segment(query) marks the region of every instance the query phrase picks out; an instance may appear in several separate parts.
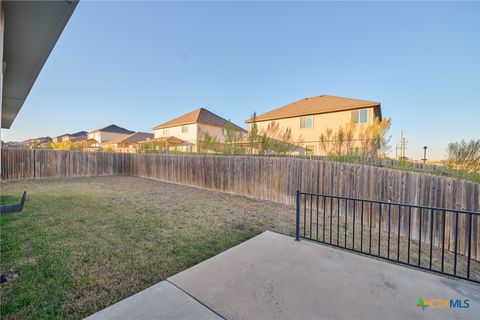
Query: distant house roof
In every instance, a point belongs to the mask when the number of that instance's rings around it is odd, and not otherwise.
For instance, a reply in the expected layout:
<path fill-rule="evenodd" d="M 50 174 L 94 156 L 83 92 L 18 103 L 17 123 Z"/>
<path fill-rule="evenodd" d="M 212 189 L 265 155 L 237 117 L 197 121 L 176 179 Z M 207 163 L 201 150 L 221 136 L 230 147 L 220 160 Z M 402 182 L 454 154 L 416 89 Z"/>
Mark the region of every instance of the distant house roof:
<path fill-rule="evenodd" d="M 57 136 L 56 138 L 67 136 L 74 138 L 75 138 L 79 137 L 84 136 L 88 133 L 85 131 L 79 131 L 81 132 L 72 133 L 74 134 L 66 133 L 62 135 Z"/>
<path fill-rule="evenodd" d="M 153 139 L 154 135 L 150 133 L 141 132 L 137 132 L 132 134 L 131 134 L 120 137 L 105 142 L 102 144 L 108 144 L 127 143 L 136 143 L 149 139 Z"/>
<path fill-rule="evenodd" d="M 130 134 L 134 133 L 134 132 L 118 126 L 114 124 L 112 124 L 110 125 L 90 132 L 88 133 L 101 132 L 109 132 L 126 134 Z"/>
<path fill-rule="evenodd" d="M 79 136 L 73 137 L 69 140 L 72 142 L 86 142 L 95 141 L 96 143 L 96 140 L 92 138 L 88 139 L 86 135 L 81 135 Z"/>
<path fill-rule="evenodd" d="M 40 137 L 26 140 L 21 142 L 21 144 L 28 144 L 33 142 L 42 143 L 48 143 L 52 141 L 52 138 L 48 136 L 44 137 Z"/>
<path fill-rule="evenodd" d="M 154 130 L 159 129 L 172 127 L 196 123 L 200 123 L 223 128 L 230 124 L 234 129 L 239 131 L 246 132 L 246 130 L 219 116 L 213 113 L 206 109 L 202 108 L 197 109 L 188 113 L 169 121 L 159 125 L 153 128 Z"/>
<path fill-rule="evenodd" d="M 363 100 L 327 95 L 318 96 L 305 98 L 284 106 L 256 116 L 256 121 L 263 121 L 280 119 L 294 117 L 310 115 L 343 111 L 352 110 L 370 107 L 380 107 L 380 103 L 378 102 Z M 254 118 L 247 119 L 245 123 L 251 123 Z"/>
<path fill-rule="evenodd" d="M 78 137 L 86 135 L 88 133 L 85 131 L 81 131 L 77 132 L 69 135 L 72 137 Z"/>

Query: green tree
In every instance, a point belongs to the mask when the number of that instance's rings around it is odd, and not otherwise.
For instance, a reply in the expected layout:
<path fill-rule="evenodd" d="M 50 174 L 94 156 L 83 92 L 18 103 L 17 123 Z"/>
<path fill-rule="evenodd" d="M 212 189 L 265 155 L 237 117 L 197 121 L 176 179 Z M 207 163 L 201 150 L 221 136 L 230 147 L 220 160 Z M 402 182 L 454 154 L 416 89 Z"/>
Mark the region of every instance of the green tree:
<path fill-rule="evenodd" d="M 52 142 L 51 144 L 51 148 L 57 150 L 81 150 L 83 149 L 83 145 L 80 143 L 73 142 L 69 141 L 63 141 L 61 142 Z"/>
<path fill-rule="evenodd" d="M 156 153 L 160 152 L 157 150 L 157 143 L 154 141 L 149 141 L 147 142 L 141 143 L 138 150 L 139 153 Z"/>
<path fill-rule="evenodd" d="M 257 144 L 259 139 L 258 135 L 259 131 L 258 133 L 257 116 L 255 111 L 251 117 L 252 121 L 250 125 L 250 129 L 248 134 L 248 138 L 250 150 L 250 153 L 253 153 L 253 151 Z"/>

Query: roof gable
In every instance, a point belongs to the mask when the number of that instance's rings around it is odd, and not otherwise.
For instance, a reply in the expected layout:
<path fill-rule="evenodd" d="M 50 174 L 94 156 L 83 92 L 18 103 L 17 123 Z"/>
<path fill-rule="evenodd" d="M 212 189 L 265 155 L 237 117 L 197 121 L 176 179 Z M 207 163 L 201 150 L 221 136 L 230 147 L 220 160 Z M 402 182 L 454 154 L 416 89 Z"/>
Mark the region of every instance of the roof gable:
<path fill-rule="evenodd" d="M 97 132 L 109 132 L 126 134 L 130 134 L 134 133 L 134 132 L 118 126 L 114 124 L 111 124 L 111 125 L 95 130 L 90 132 L 90 133 Z"/>
<path fill-rule="evenodd" d="M 221 117 L 206 109 L 202 108 L 197 109 L 192 111 L 181 116 L 154 127 L 153 130 L 178 126 L 197 123 L 209 125 L 219 127 L 225 127 L 231 125 L 235 129 L 239 131 L 246 132 L 246 130 Z"/>
<path fill-rule="evenodd" d="M 152 129 L 160 129 L 165 128 L 182 125 L 197 123 L 198 121 L 199 115 L 202 109 L 203 108 L 199 108 L 183 115 L 156 126 Z"/>
<path fill-rule="evenodd" d="M 68 133 L 67 133 L 57 136 L 58 137 L 70 136 L 71 137 L 76 137 L 84 135 L 88 134 L 87 133 L 86 131 L 80 131 L 72 134 Z"/>
<path fill-rule="evenodd" d="M 263 121 L 272 120 L 302 116 L 318 114 L 352 110 L 371 107 L 380 107 L 380 103 L 378 102 L 356 99 L 326 95 L 322 95 L 320 96 L 310 97 L 298 100 L 292 103 L 257 116 L 255 121 Z M 252 118 L 245 121 L 246 123 L 250 123 L 254 120 Z"/>
<path fill-rule="evenodd" d="M 87 135 L 87 132 L 85 131 L 80 131 L 72 134 L 68 133 L 66 133 L 55 137 L 55 138 L 72 137 L 72 138 L 79 137 Z"/>

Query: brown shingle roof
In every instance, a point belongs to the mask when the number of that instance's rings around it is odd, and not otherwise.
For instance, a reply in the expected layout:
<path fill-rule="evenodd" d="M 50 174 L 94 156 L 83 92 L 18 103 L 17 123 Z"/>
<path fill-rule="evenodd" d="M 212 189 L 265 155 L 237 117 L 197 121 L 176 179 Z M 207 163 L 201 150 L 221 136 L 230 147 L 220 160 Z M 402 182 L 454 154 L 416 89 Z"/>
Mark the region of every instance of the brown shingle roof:
<path fill-rule="evenodd" d="M 67 136 L 73 139 L 74 138 L 80 138 L 87 135 L 87 132 L 85 131 L 80 131 L 72 134 L 68 133 L 67 133 L 54 137 L 55 138 L 60 138 L 67 137 Z"/>
<path fill-rule="evenodd" d="M 369 107 L 381 107 L 379 102 L 347 98 L 327 95 L 321 95 L 302 99 L 282 107 L 273 110 L 257 116 L 256 121 L 274 120 L 278 119 L 302 116 L 317 114 L 351 110 Z M 253 118 L 246 120 L 246 123 L 251 123 Z"/>
<path fill-rule="evenodd" d="M 126 135 L 110 140 L 103 143 L 101 144 L 109 145 L 107 144 L 126 143 L 136 143 L 149 139 L 151 139 L 155 136 L 151 133 L 137 132 L 132 134 Z"/>
<path fill-rule="evenodd" d="M 114 124 L 112 124 L 110 125 L 90 132 L 88 133 L 93 133 L 98 131 L 105 132 L 109 132 L 126 134 L 130 134 L 134 133 L 134 132 L 118 126 Z"/>
<path fill-rule="evenodd" d="M 235 129 L 239 131 L 246 132 L 246 130 L 219 116 L 213 113 L 206 109 L 202 108 L 198 108 L 198 109 L 159 125 L 153 128 L 153 130 L 172 127 L 189 124 L 198 123 L 210 125 L 223 128 L 230 124 Z"/>

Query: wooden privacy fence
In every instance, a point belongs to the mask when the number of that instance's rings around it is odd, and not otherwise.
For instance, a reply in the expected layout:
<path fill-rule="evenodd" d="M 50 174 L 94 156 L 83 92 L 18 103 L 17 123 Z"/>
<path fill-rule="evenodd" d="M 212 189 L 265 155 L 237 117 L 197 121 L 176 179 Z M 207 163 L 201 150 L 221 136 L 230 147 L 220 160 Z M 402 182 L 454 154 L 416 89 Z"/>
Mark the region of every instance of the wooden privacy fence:
<path fill-rule="evenodd" d="M 6 181 L 10 180 L 42 178 L 65 177 L 107 176 L 110 175 L 130 175 L 131 169 L 129 166 L 132 162 L 128 154 L 120 153 L 110 153 L 52 150 L 36 149 L 6 148 L 2 148 L 1 153 L 1 180 Z"/>
<path fill-rule="evenodd" d="M 2 149 L 1 170 L 2 180 L 29 179 L 33 178 L 120 175 L 130 175 L 232 193 L 294 206 L 296 190 L 314 193 L 364 199 L 469 211 L 480 211 L 480 184 L 463 180 L 372 166 L 316 160 L 279 157 L 184 155 L 162 155 L 43 150 Z M 472 227 L 472 257 L 480 261 L 480 219 L 475 216 Z M 459 252 L 464 253 L 467 247 L 468 223 L 466 217 L 459 217 Z M 453 215 L 447 215 L 447 242 L 451 245 L 454 232 Z M 420 215 L 414 212 L 412 225 L 419 226 Z M 430 224 L 426 213 L 422 218 L 422 226 Z M 403 226 L 404 213 L 401 218 L 401 234 L 406 234 L 407 230 Z M 434 222 L 436 231 L 441 227 L 437 218 Z M 434 236 L 436 245 L 442 241 L 441 237 Z M 418 236 L 418 232 L 413 232 L 412 237 Z M 397 230 L 397 226 L 392 225 L 392 230 Z"/>

